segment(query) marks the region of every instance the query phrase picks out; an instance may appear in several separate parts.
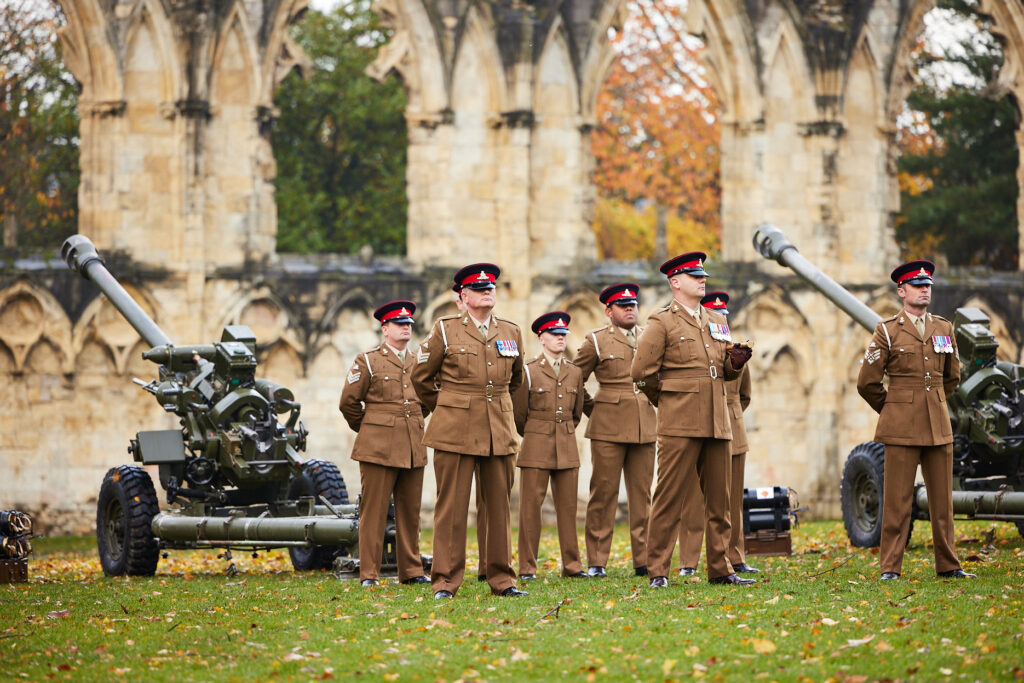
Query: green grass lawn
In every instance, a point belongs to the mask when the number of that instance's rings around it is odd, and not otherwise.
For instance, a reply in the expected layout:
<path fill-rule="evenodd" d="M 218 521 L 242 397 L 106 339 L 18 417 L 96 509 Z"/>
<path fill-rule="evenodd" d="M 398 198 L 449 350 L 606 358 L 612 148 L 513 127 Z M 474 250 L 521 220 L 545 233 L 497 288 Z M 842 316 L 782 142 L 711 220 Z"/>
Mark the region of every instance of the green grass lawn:
<path fill-rule="evenodd" d="M 619 680 L 879 680 L 1003 680 L 1024 677 L 1024 545 L 1013 524 L 958 522 L 958 550 L 966 568 L 981 575 L 974 581 L 938 580 L 933 573 L 929 524 L 917 523 L 901 581 L 879 583 L 876 552 L 850 548 L 840 522 L 813 522 L 794 530 L 794 556 L 750 559 L 763 570 L 758 584 L 748 588 L 708 585 L 703 577 L 688 582 L 674 575 L 667 590 L 649 591 L 646 579 L 633 577 L 625 528 L 617 529 L 608 580 L 558 579 L 556 538 L 550 529 L 541 537 L 542 579 L 528 584 L 529 598 L 492 598 L 486 585 L 475 582 L 475 568 L 454 601 L 434 602 L 429 586 L 403 586 L 392 580 L 371 590 L 325 573 L 293 574 L 286 553 L 234 554 L 238 574 L 227 574 L 228 563 L 213 552 L 173 552 L 150 578 L 113 579 L 102 576 L 92 539 L 38 539 L 28 584 L 0 586 L 0 679 L 291 680 L 328 679 L 359 675 L 368 679 L 435 681 L 518 679 Z M 424 533 L 423 551 L 430 552 L 429 533 Z M 983 533 L 996 531 L 990 544 Z"/>

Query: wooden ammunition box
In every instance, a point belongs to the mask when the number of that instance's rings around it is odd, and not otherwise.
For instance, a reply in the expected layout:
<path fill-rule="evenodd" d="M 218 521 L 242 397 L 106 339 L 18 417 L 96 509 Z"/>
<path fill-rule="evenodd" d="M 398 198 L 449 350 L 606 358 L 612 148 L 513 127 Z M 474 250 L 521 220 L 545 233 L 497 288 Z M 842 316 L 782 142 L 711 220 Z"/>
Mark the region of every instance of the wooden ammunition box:
<path fill-rule="evenodd" d="M 745 551 L 747 556 L 792 555 L 792 540 L 789 532 L 779 532 L 772 530 L 761 530 L 754 533 L 749 533 L 744 536 Z"/>
<path fill-rule="evenodd" d="M 19 583 L 27 582 L 28 578 L 28 564 L 26 559 L 0 559 L 0 584 Z"/>

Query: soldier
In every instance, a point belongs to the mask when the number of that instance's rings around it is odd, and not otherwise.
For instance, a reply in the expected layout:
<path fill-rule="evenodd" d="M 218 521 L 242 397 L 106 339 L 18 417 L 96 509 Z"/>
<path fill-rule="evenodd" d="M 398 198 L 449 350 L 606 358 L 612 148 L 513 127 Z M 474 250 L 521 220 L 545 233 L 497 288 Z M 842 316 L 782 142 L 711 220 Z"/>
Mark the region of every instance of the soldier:
<path fill-rule="evenodd" d="M 573 363 L 581 369 L 583 383 L 594 373 L 601 387 L 593 399 L 586 395 L 584 411 L 590 417 L 585 436 L 590 439 L 593 469 L 585 525 L 589 577 L 605 577 L 611 545 L 621 476 L 625 478 L 633 565 L 636 576 L 646 576 L 648 560 L 648 533 L 654 465 L 657 416 L 647 397 L 638 392 L 629 374 L 638 335 L 638 286 L 634 283 L 621 283 L 604 288 L 599 297 L 611 324 L 587 335 Z"/>
<path fill-rule="evenodd" d="M 928 312 L 935 267 L 930 261 L 918 260 L 898 266 L 890 275 L 905 308 L 898 314 L 878 323 L 861 365 L 857 387 L 860 394 L 876 412 L 880 413 L 874 440 L 885 445 L 880 563 L 882 580 L 898 579 L 901 573 L 903 554 L 908 539 L 915 475 L 919 463 L 927 489 L 937 575 L 941 577 L 976 578 L 962 570 L 955 549 L 952 504 L 952 432 L 946 401 L 959 383 L 960 369 L 951 322 Z M 888 391 L 883 384 L 883 375 L 888 375 Z"/>
<path fill-rule="evenodd" d="M 760 571 L 745 563 L 745 554 L 742 519 L 745 463 L 748 444 L 742 415 L 751 401 L 751 380 L 748 366 L 744 366 L 738 379 L 726 382 L 727 402 L 731 428 L 733 433 L 730 448 L 732 454 L 731 463 L 730 513 L 731 533 L 728 552 L 728 559 L 736 573 L 756 573 Z M 704 534 L 705 521 L 703 496 L 697 478 L 687 480 L 687 491 L 684 495 L 684 507 L 679 538 L 681 566 L 679 576 L 695 575 Z M 728 316 L 727 306 L 730 296 L 724 292 L 712 292 L 705 295 L 700 302 L 703 307 Z"/>
<path fill-rule="evenodd" d="M 479 467 L 482 497 L 486 513 L 486 578 L 494 594 L 506 596 L 526 595 L 515 588 L 516 576 L 511 564 L 509 460 L 514 460 L 517 445 L 511 395 L 523 381 L 522 337 L 516 324 L 491 314 L 496 301 L 495 283 L 501 271 L 495 264 L 483 263 L 464 267 L 454 277 L 467 312 L 440 318 L 420 347 L 412 377 L 417 395 L 434 413 L 424 437 L 424 445 L 435 448 L 434 465 L 437 484 L 437 499 L 434 517 L 434 556 L 432 578 L 435 599 L 452 598 L 462 583 L 465 569 L 468 508 L 474 468 Z"/>
<path fill-rule="evenodd" d="M 658 456 L 659 474 L 653 500 L 649 538 L 650 588 L 665 588 L 683 509 L 687 480 L 698 476 L 705 501 L 706 549 L 709 583 L 750 584 L 755 580 L 737 577 L 726 555 L 731 530 L 729 512 L 731 456 L 729 442 L 732 436 L 726 403 L 725 379 L 736 379 L 751 350 L 732 343 L 724 315 L 700 307 L 708 275 L 702 266 L 707 254 L 692 251 L 669 260 L 660 267 L 672 286 L 674 302 L 649 316 L 648 324 L 640 337 L 631 370 L 632 378 L 658 408 Z"/>
<path fill-rule="evenodd" d="M 410 301 L 393 301 L 378 308 L 373 315 L 380 322 L 384 341 L 380 346 L 357 356 L 342 393 L 339 408 L 351 428 L 358 433 L 351 458 L 359 462 L 361 483 L 359 530 L 360 576 L 363 586 L 377 586 L 390 498 L 394 496 L 398 577 L 403 584 L 429 583 L 429 578 L 424 575 L 419 548 L 419 528 L 423 478 L 427 457 L 423 441 L 425 410 L 413 389 L 410 377 L 415 361 L 407 351 L 416 305 Z"/>
<path fill-rule="evenodd" d="M 519 572 L 521 581 L 536 580 L 538 550 L 541 527 L 541 508 L 550 480 L 562 560 L 562 576 L 586 579 L 581 565 L 576 528 L 579 460 L 575 429 L 583 414 L 584 392 L 581 371 L 563 356 L 570 315 L 556 310 L 538 317 L 531 326 L 542 347 L 542 353 L 524 366 L 526 380 L 513 395 L 516 428 L 523 439 L 517 465 L 522 470 L 519 527 Z"/>

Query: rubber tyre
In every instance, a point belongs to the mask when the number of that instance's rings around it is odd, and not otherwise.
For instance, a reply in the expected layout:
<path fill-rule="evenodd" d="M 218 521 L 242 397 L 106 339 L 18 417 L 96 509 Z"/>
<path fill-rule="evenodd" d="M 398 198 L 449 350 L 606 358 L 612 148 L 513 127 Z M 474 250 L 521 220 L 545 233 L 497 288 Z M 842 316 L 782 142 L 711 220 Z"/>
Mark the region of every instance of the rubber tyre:
<path fill-rule="evenodd" d="M 874 442 L 867 442 L 857 445 L 848 456 L 843 471 L 841 486 L 841 505 L 844 524 L 851 544 L 856 547 L 876 547 L 880 545 L 882 513 L 884 470 L 884 445 Z"/>
<path fill-rule="evenodd" d="M 312 459 L 303 463 L 303 474 L 290 480 L 287 494 L 289 499 L 295 499 L 304 496 L 319 495 L 332 504 L 349 504 L 349 498 L 345 482 L 337 466 L 332 462 Z M 307 571 L 328 569 L 332 568 L 334 559 L 341 554 L 347 554 L 347 549 L 343 546 L 338 547 L 328 546 L 316 546 L 312 547 L 290 547 L 289 553 L 295 571 Z"/>
<path fill-rule="evenodd" d="M 159 544 L 151 529 L 152 520 L 159 510 L 157 495 L 150 475 L 143 468 L 134 466 L 120 466 L 108 470 L 101 486 L 97 504 L 96 538 L 102 569 L 107 576 L 149 576 L 155 573 L 159 559 Z"/>

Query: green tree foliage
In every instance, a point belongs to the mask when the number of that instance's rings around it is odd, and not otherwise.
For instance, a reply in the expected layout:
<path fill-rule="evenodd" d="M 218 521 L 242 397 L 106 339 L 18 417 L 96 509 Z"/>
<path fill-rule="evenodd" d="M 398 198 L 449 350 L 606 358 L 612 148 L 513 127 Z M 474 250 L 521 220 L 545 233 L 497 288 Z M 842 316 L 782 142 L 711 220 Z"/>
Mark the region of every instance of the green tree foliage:
<path fill-rule="evenodd" d="M 998 269 L 1016 269 L 1018 264 L 1017 169 L 1019 153 L 1014 135 L 1020 116 L 1011 98 L 997 89 L 996 83 L 1003 61 L 1001 49 L 988 30 L 988 21 L 979 14 L 971 1 L 944 0 L 939 7 L 956 12 L 977 28 L 963 45 L 937 55 L 922 44 L 916 62 L 919 83 L 909 95 L 906 105 L 920 114 L 918 129 L 902 136 L 903 154 L 899 162 L 902 210 L 897 220 L 897 237 L 907 257 L 944 255 L 952 265 L 983 265 Z"/>
<path fill-rule="evenodd" d="M 77 193 L 79 181 L 78 148 L 77 84 L 63 65 L 55 33 L 63 18 L 53 6 L 33 0 L 1 0 L 0 5 L 0 227 L 4 246 L 54 249 L 65 236 L 77 232 Z"/>
<path fill-rule="evenodd" d="M 404 117 L 405 95 L 397 78 L 379 84 L 363 73 L 389 35 L 382 29 L 367 0 L 355 0 L 327 14 L 311 11 L 296 29 L 295 36 L 315 66 L 312 75 L 303 80 L 296 72 L 283 81 L 274 99 L 281 113 L 272 138 L 277 163 L 278 249 L 284 252 L 354 252 L 367 243 L 378 253 L 404 253 L 407 205 L 405 190 L 407 135 Z"/>

